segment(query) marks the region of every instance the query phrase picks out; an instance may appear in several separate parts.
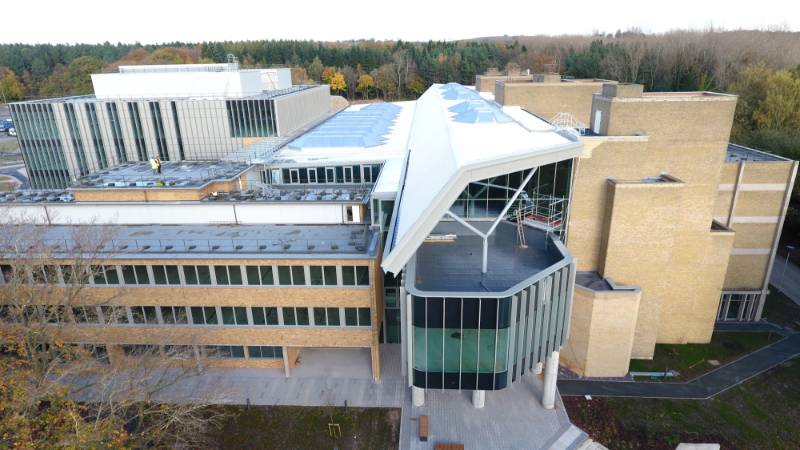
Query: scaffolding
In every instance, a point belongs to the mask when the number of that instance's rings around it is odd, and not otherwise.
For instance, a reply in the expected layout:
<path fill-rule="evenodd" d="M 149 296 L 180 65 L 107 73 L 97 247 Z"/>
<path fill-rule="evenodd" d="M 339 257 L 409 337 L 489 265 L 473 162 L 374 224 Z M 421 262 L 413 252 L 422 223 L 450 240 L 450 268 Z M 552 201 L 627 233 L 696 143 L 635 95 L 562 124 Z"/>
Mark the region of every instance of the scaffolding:
<path fill-rule="evenodd" d="M 523 226 L 528 226 L 542 230 L 561 239 L 563 238 L 566 204 L 566 199 L 563 197 L 559 197 L 543 194 L 539 194 L 535 192 L 532 197 L 523 194 L 520 197 L 519 207 L 507 215 L 508 220 L 516 222 L 518 229 L 518 239 L 520 246 L 524 247 L 528 244 L 525 240 Z"/>

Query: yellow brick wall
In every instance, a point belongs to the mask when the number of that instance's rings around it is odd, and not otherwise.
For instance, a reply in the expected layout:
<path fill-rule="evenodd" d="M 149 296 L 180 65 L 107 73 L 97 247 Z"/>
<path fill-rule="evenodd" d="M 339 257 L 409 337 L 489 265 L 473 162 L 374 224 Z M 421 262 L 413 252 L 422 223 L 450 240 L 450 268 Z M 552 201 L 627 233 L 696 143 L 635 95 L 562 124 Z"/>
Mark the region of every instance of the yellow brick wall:
<path fill-rule="evenodd" d="M 786 188 L 793 182 L 790 178 L 795 162 L 791 161 L 748 161 L 743 163 L 733 162 L 723 164 L 722 174 L 714 212 L 715 216 L 727 219 L 730 210 L 733 217 L 730 227 L 737 233 L 732 247 L 738 249 L 751 249 L 747 251 L 767 250 L 771 253 L 777 238 L 778 223 L 783 212 Z M 770 260 L 769 255 L 738 255 L 730 255 L 724 289 L 729 290 L 745 289 L 750 290 L 763 289 L 764 283 Z M 736 178 L 741 167 L 742 173 L 738 185 Z M 735 194 L 735 206 L 731 211 L 731 205 Z M 774 189 L 780 185 L 785 186 L 780 190 Z"/>
<path fill-rule="evenodd" d="M 769 255 L 731 255 L 728 266 L 728 270 L 725 278 L 724 287 L 727 290 L 749 290 L 762 289 L 769 259 Z"/>
<path fill-rule="evenodd" d="M 620 183 L 611 181 L 609 199 L 610 213 L 606 230 L 604 259 L 598 269 L 601 274 L 623 284 L 640 286 L 641 300 L 639 305 L 632 352 L 632 357 L 643 358 L 651 357 L 659 332 L 662 305 L 670 300 L 670 276 L 666 269 L 673 257 L 678 215 L 686 185 L 682 183 Z"/>
<path fill-rule="evenodd" d="M 712 219 L 724 205 L 718 199 L 720 176 L 735 105 L 735 96 L 690 96 L 685 97 L 612 99 L 594 96 L 594 108 L 603 110 L 601 131 L 613 136 L 643 134 L 648 138 L 610 139 L 598 145 L 576 162 L 567 242 L 569 248 L 578 260 L 578 270 L 596 270 L 622 284 L 640 286 L 641 296 L 632 355 L 638 358 L 651 358 L 655 342 L 707 342 L 713 325 L 726 268 L 727 250 L 733 241 L 733 233 L 710 233 Z M 669 187 L 659 183 L 624 183 L 667 173 L 683 182 L 682 187 Z"/>
<path fill-rule="evenodd" d="M 567 112 L 571 114 L 578 120 L 590 125 L 589 121 L 592 104 L 592 96 L 602 90 L 602 82 L 583 82 L 577 83 L 560 82 L 556 83 L 503 83 L 502 92 L 498 91 L 495 95 L 495 100 L 502 105 L 519 106 L 548 120 L 552 119 L 558 112 Z"/>
<path fill-rule="evenodd" d="M 572 320 L 569 337 L 561 353 L 561 362 L 571 370 L 583 376 L 592 377 L 608 377 L 623 376 L 628 372 L 641 294 L 638 290 L 624 291 L 594 291 L 576 285 L 573 299 Z"/>

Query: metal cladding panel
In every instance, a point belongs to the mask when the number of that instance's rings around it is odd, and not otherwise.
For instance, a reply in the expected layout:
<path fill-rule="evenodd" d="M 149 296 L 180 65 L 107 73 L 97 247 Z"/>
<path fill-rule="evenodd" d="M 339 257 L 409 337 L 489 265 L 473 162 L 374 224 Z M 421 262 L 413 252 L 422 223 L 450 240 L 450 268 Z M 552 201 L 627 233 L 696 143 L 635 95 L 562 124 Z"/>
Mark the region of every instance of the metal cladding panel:
<path fill-rule="evenodd" d="M 278 224 L 338 224 L 343 223 L 342 205 L 329 203 L 289 204 L 277 204 L 264 205 L 242 204 L 236 205 L 236 213 L 240 224 L 263 224 L 267 223 Z"/>
<path fill-rule="evenodd" d="M 129 203 L 124 205 L 111 203 L 38 204 L 40 205 L 11 204 L 0 207 L 0 223 L 75 224 L 234 224 L 338 224 L 345 223 L 341 203 L 313 203 L 301 204 L 281 203 L 237 204 L 233 203 L 221 204 L 204 203 Z"/>

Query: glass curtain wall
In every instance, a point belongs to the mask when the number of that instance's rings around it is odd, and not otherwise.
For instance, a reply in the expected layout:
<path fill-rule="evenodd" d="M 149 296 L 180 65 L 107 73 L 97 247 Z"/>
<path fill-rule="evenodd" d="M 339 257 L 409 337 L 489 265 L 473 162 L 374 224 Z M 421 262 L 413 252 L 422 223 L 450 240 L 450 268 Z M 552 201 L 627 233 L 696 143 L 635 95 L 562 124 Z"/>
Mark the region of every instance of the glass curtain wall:
<path fill-rule="evenodd" d="M 64 188 L 70 183 L 70 176 L 52 105 L 48 104 L 34 104 L 11 104 L 11 111 L 16 128 L 21 149 L 31 181 L 32 187 L 42 189 L 57 189 Z"/>
<path fill-rule="evenodd" d="M 529 171 L 525 170 L 499 176 L 477 182 L 470 183 L 451 207 L 451 211 L 466 219 L 494 218 L 498 215 L 524 179 Z M 566 160 L 540 167 L 526 186 L 523 194 L 517 200 L 517 205 L 511 207 L 511 211 L 525 203 L 526 199 L 539 199 L 544 198 L 563 199 L 563 210 L 566 211 L 571 181 L 572 160 Z"/>
<path fill-rule="evenodd" d="M 505 388 L 508 384 L 507 362 L 509 345 L 509 333 L 511 318 L 511 298 L 442 298 L 414 296 L 412 305 L 413 319 L 413 384 L 418 387 L 436 389 L 495 390 Z"/>
<path fill-rule="evenodd" d="M 274 104 L 272 100 L 229 100 L 225 102 L 230 130 L 230 136 L 235 138 L 252 137 L 268 137 L 275 136 L 277 132 L 275 123 Z"/>

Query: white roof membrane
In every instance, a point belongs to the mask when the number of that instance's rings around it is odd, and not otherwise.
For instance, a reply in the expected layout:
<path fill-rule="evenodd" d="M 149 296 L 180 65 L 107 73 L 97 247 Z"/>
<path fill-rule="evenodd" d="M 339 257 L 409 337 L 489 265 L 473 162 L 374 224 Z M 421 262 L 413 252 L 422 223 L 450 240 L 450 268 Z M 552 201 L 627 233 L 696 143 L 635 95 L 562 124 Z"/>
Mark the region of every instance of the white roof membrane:
<path fill-rule="evenodd" d="M 508 114 L 505 110 L 475 94 L 459 93 L 459 90 L 472 91 L 460 85 L 432 85 L 417 101 L 411 126 L 405 170 L 382 266 L 385 270 L 396 274 L 402 269 L 435 226 L 470 182 L 572 158 L 579 155 L 582 145 L 577 139 L 557 130 L 546 122 L 530 114 L 520 117 L 518 110 Z M 463 122 L 465 107 L 458 107 L 455 113 L 449 109 L 466 101 L 473 103 L 475 121 Z"/>

